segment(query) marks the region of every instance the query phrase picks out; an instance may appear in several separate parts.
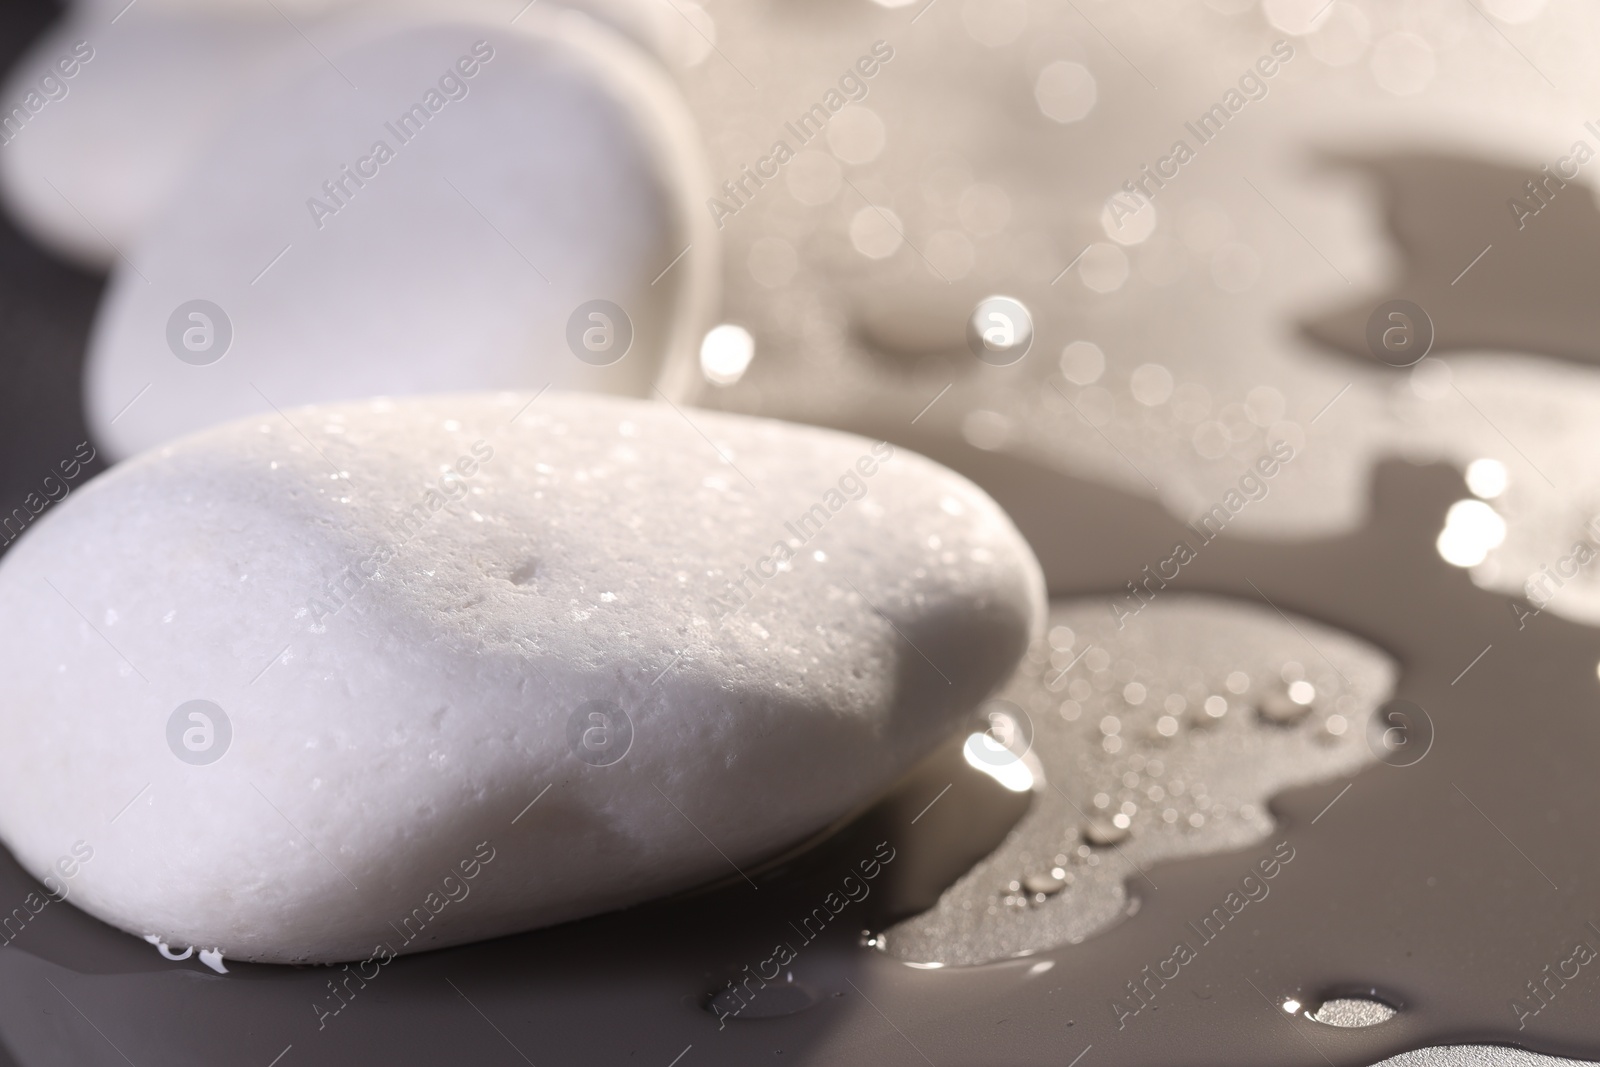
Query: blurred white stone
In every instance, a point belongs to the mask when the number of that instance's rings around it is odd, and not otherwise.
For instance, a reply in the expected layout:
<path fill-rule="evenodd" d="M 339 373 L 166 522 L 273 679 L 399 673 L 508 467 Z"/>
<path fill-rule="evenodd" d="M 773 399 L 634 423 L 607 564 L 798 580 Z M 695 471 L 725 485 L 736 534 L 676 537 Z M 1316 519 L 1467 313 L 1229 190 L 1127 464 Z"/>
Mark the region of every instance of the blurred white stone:
<path fill-rule="evenodd" d="M 424 21 L 336 52 L 241 108 L 196 162 L 167 209 L 115 274 L 94 328 L 84 386 L 91 431 L 116 458 L 236 416 L 309 402 L 472 389 L 573 388 L 646 396 L 655 385 L 675 394 L 697 375 L 694 350 L 705 329 L 715 284 L 716 247 L 709 217 L 693 195 L 706 185 L 697 134 L 675 88 L 660 69 L 590 19 L 569 11 L 532 9 L 513 27 L 490 28 L 477 21 Z"/>
<path fill-rule="evenodd" d="M 38 876 L 79 841 L 94 854 L 73 879 L 71 902 L 134 934 L 271 963 L 352 960 L 454 944 L 593 914 L 735 874 L 821 830 L 870 801 L 971 715 L 1041 633 L 1045 597 L 1038 564 L 1008 518 L 973 484 L 924 458 L 852 435 L 655 403 L 554 393 L 462 395 L 291 409 L 218 427 L 120 465 L 54 507 L 0 560 L 0 662 L 9 690 L 0 712 L 0 838 Z"/>
<path fill-rule="evenodd" d="M 132 247 L 199 157 L 205 143 L 248 100 L 353 41 L 429 13 L 481 20 L 503 32 L 526 18 L 517 14 L 527 0 L 143 0 L 81 0 L 10 72 L 0 98 L 6 110 L 22 106 L 28 117 L 12 121 L 0 159 L 0 195 L 24 231 L 61 255 L 93 268 L 109 267 Z M 649 0 L 570 0 L 562 6 L 583 11 L 675 66 L 694 31 L 663 4 Z M 92 56 L 70 77 L 62 77 L 58 64 L 78 45 Z M 59 89 L 47 85 L 39 95 L 46 104 L 34 113 L 23 103 L 28 93 L 53 76 Z"/>

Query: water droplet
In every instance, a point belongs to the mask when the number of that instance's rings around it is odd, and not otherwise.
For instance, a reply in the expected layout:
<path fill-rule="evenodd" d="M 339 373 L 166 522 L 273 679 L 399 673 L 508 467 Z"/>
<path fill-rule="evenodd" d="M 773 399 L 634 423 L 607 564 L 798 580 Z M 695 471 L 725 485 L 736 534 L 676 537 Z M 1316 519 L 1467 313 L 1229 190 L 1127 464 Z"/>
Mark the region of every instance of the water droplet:
<path fill-rule="evenodd" d="M 707 1003 L 707 1009 L 719 1017 L 742 1020 L 772 1018 L 795 1014 L 813 1006 L 820 998 L 809 986 L 794 981 L 791 973 L 786 981 L 740 983 L 730 988 L 725 987 L 711 995 Z"/>
<path fill-rule="evenodd" d="M 1082 831 L 1084 839 L 1092 845 L 1102 847 L 1108 847 L 1125 841 L 1130 835 L 1127 823 L 1127 817 L 1119 814 L 1110 822 L 1094 819 L 1086 823 Z M 1123 819 L 1124 825 L 1117 825 L 1116 819 Z"/>
<path fill-rule="evenodd" d="M 1097 293 L 1108 294 L 1121 288 L 1129 274 L 1129 262 L 1125 253 L 1116 244 L 1096 243 L 1091 245 L 1082 253 L 1078 268 L 1080 277 L 1086 287 Z"/>
<path fill-rule="evenodd" d="M 1275 690 L 1262 697 L 1257 706 L 1258 713 L 1262 720 L 1273 725 L 1284 726 L 1294 725 L 1302 720 L 1309 712 L 1309 705 L 1292 700 L 1290 692 Z"/>
<path fill-rule="evenodd" d="M 1446 516 L 1445 525 L 1436 542 L 1437 551 L 1445 561 L 1459 567 L 1468 568 L 1481 564 L 1505 539 L 1507 527 L 1504 519 L 1490 505 L 1479 499 L 1465 499 L 1452 504 Z"/>
<path fill-rule="evenodd" d="M 1022 879 L 1022 885 L 1030 895 L 1052 895 L 1064 889 L 1066 885 L 1065 880 L 1052 874 L 1031 874 Z"/>
<path fill-rule="evenodd" d="M 1164 403 L 1171 397 L 1174 386 L 1174 381 L 1170 371 L 1161 364 L 1147 363 L 1136 368 L 1130 378 L 1130 387 L 1134 399 L 1144 406 L 1154 407 Z"/>
<path fill-rule="evenodd" d="M 1327 1025 L 1349 1028 L 1363 1028 L 1377 1025 L 1394 1017 L 1398 1013 L 1395 1008 L 1374 998 L 1362 997 L 1340 997 L 1324 1001 L 1315 1011 L 1307 1013 L 1310 1018 Z"/>

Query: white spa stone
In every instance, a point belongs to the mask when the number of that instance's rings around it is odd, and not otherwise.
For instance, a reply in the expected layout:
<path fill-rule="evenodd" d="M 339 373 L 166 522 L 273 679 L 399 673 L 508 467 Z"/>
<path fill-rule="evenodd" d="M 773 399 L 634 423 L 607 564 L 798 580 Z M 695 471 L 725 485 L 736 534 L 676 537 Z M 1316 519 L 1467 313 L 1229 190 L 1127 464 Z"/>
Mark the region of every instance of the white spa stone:
<path fill-rule="evenodd" d="M 67 258 L 96 269 L 110 268 L 121 255 L 134 256 L 137 242 L 199 158 L 205 144 L 252 96 L 327 60 L 322 56 L 402 21 L 431 13 L 474 18 L 503 31 L 527 0 L 138 0 L 84 0 L 45 33 L 7 75 L 0 102 L 9 123 L 0 137 L 0 193 L 12 217 L 35 239 Z M 683 53 L 688 25 L 660 0 L 571 0 L 563 6 L 583 11 L 665 60 Z"/>
<path fill-rule="evenodd" d="M 77 847 L 69 900 L 131 933 L 250 961 L 333 961 L 461 943 L 600 912 L 737 874 L 858 810 L 962 723 L 1010 671 L 1040 627 L 1045 603 L 1039 566 L 1007 516 L 972 483 L 918 455 L 831 431 L 638 400 L 557 393 L 475 394 L 292 409 L 214 428 L 116 466 L 46 512 L 0 561 L 0 731 L 0 836 L 27 870 L 42 876 Z"/>
<path fill-rule="evenodd" d="M 534 8 L 512 27 L 465 21 L 427 22 L 358 43 L 235 113 L 225 134 L 210 142 L 164 214 L 116 271 L 92 333 L 84 383 L 89 424 L 96 441 L 115 459 L 236 416 L 306 403 L 475 389 L 568 388 L 646 396 L 655 388 L 679 395 L 696 374 L 695 353 L 716 289 L 716 241 L 711 219 L 693 197 L 705 182 L 697 137 L 680 95 L 657 66 L 585 15 Z"/>

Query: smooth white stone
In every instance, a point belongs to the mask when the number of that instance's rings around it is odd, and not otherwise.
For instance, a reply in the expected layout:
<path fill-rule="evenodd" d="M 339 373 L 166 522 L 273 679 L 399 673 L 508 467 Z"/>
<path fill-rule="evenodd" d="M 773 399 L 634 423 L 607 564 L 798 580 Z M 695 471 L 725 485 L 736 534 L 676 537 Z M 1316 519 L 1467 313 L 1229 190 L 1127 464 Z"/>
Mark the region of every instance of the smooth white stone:
<path fill-rule="evenodd" d="M 681 393 L 696 374 L 695 353 L 716 289 L 716 231 L 695 197 L 706 181 L 696 134 L 680 95 L 657 65 L 582 14 L 532 9 L 514 27 L 433 21 L 356 44 L 238 112 L 184 182 L 169 210 L 116 272 L 92 334 L 85 387 L 90 430 L 107 452 L 118 459 L 186 432 L 271 408 L 382 395 L 554 387 L 637 395 Z M 569 344 L 569 322 L 581 304 L 610 300 L 632 320 L 632 345 L 620 362 L 600 367 L 581 360 Z M 196 298 L 212 302 L 231 323 L 232 345 L 218 361 L 198 367 L 179 358 L 167 332 L 179 308 Z M 445 97 L 439 85 L 474 48 L 494 53 Z M 439 107 L 418 133 L 398 122 L 431 91 Z M 343 206 L 324 186 L 343 180 Z M 385 163 L 373 154 L 380 140 L 393 154 Z"/>
<path fill-rule="evenodd" d="M 41 876 L 80 842 L 94 854 L 70 880 L 71 901 L 131 933 L 251 961 L 332 961 L 464 942 L 612 909 L 745 870 L 858 810 L 970 716 L 1041 631 L 1045 596 L 1038 564 L 1006 515 L 972 483 L 920 456 L 838 432 L 633 400 L 552 392 L 420 398 L 288 410 L 212 429 L 114 467 L 44 514 L 0 561 L 0 663 L 8 688 L 0 709 L 0 836 L 27 869 Z M 634 731 L 624 758 L 603 767 L 579 760 L 568 733 L 576 709 L 596 699 L 624 708 Z M 169 749 L 168 722 L 182 704 L 209 699 L 228 716 L 232 739 L 214 763 L 192 766 Z M 485 841 L 496 858 L 407 945 L 394 927 Z M 720 623 L 739 580 L 754 596 Z M 804 542 L 787 526 L 817 507 Z M 780 540 L 795 553 L 788 571 L 774 568 Z M 411 509 L 419 514 L 408 540 L 397 531 Z"/>
<path fill-rule="evenodd" d="M 45 33 L 7 75 L 0 102 L 8 115 L 36 90 L 45 104 L 24 120 L 12 119 L 0 157 L 0 192 L 12 217 L 36 240 L 67 258 L 96 269 L 110 268 L 121 255 L 133 255 L 138 241 L 197 160 L 208 138 L 228 122 L 234 110 L 275 82 L 327 61 L 321 55 L 419 13 L 476 18 L 501 29 L 510 24 L 527 0 L 414 0 L 410 3 L 361 0 L 141 0 L 87 0 Z M 570 0 L 561 6 L 582 10 L 666 61 L 683 53 L 688 25 L 660 0 Z M 55 66 L 81 42 L 93 57 L 67 78 Z"/>

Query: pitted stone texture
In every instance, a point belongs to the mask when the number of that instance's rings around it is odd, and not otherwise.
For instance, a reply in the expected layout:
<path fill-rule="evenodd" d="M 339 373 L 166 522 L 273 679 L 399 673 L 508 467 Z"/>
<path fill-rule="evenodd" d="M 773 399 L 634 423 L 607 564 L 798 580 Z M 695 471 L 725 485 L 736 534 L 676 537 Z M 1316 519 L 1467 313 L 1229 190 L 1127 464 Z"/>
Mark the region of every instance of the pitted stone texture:
<path fill-rule="evenodd" d="M 1043 621 L 1039 565 L 1006 516 L 973 484 L 919 456 L 845 434 L 659 404 L 554 393 L 480 394 L 295 409 L 202 432 L 118 466 L 45 514 L 0 562 L 0 647 L 11 693 L 0 712 L 10 742 L 0 750 L 0 834 L 24 866 L 40 874 L 79 839 L 95 850 L 74 881 L 71 901 L 126 930 L 258 961 L 333 961 L 448 945 L 587 915 L 729 876 L 855 812 L 955 728 L 1006 678 Z M 167 725 L 176 708 L 203 698 L 227 713 L 232 743 L 220 759 L 199 766 L 176 755 Z M 494 853 L 461 901 L 445 905 L 412 941 L 398 927 L 485 841 Z M 585 759 L 571 722 L 593 700 L 615 708 L 602 731 L 631 726 L 631 743 L 618 761 Z"/>

